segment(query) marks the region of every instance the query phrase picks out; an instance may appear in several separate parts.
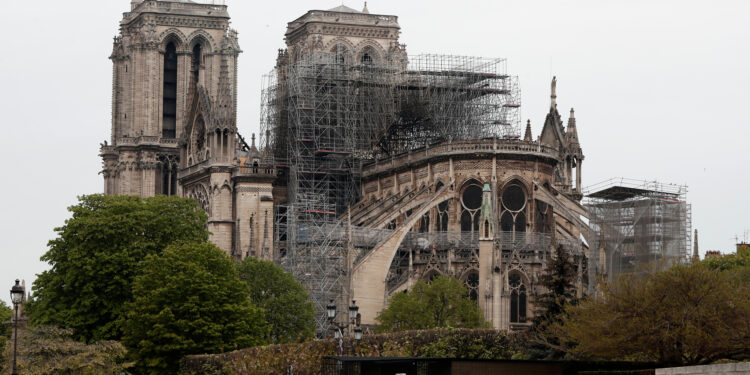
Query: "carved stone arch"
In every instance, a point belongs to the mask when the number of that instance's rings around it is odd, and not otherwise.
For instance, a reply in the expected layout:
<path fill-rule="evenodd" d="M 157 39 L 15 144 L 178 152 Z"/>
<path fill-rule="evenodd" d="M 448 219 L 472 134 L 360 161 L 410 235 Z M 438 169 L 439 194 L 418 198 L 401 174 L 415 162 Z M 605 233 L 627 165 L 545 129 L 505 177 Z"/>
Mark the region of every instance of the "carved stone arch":
<path fill-rule="evenodd" d="M 335 52 L 335 47 L 339 44 L 343 44 L 347 48 L 350 53 L 356 52 L 356 46 L 350 41 L 346 38 L 342 37 L 337 37 L 327 42 L 323 49 L 328 52 Z"/>
<path fill-rule="evenodd" d="M 192 51 L 194 46 L 199 43 L 201 43 L 201 49 L 206 53 L 216 53 L 219 51 L 216 51 L 217 45 L 213 39 L 205 30 L 200 29 L 193 32 L 188 36 L 187 40 L 189 41 L 187 45 L 187 50 Z"/>
<path fill-rule="evenodd" d="M 186 46 L 187 38 L 184 33 L 180 30 L 175 28 L 169 28 L 160 34 L 159 39 L 160 43 L 159 46 L 159 50 L 162 54 L 165 52 L 167 44 L 171 42 L 175 43 L 175 46 L 178 52 L 182 52 Z"/>
<path fill-rule="evenodd" d="M 526 178 L 518 174 L 514 174 L 509 176 L 505 177 L 499 185 L 502 188 L 498 189 L 501 191 L 510 184 L 514 182 L 518 182 L 524 189 L 525 193 L 529 194 L 532 190 L 532 183 L 528 182 Z"/>
<path fill-rule="evenodd" d="M 467 278 L 471 275 L 469 274 L 476 272 L 477 274 L 480 270 L 476 267 L 472 266 L 468 267 L 461 271 L 461 272 L 457 278 L 463 282 L 466 282 Z"/>
<path fill-rule="evenodd" d="M 367 39 L 360 42 L 356 45 L 356 56 L 357 62 L 364 62 L 363 59 L 365 53 L 370 53 L 372 63 L 379 63 L 383 61 L 386 57 L 386 51 L 376 42 L 370 39 Z"/>
<path fill-rule="evenodd" d="M 204 184 L 198 183 L 188 188 L 186 195 L 189 198 L 197 200 L 199 204 L 209 216 L 211 215 L 210 204 L 210 195 L 208 188 Z"/>
<path fill-rule="evenodd" d="M 440 276 L 445 275 L 438 267 L 429 267 L 431 268 L 425 270 L 422 277 L 420 279 L 424 281 L 429 284 L 431 281 Z"/>
<path fill-rule="evenodd" d="M 334 54 L 336 54 L 340 52 L 338 48 L 339 45 L 343 46 L 345 50 L 343 52 L 343 61 L 336 61 L 338 62 L 349 63 L 353 63 L 356 55 L 356 49 L 354 45 L 347 39 L 342 37 L 338 37 L 328 42 L 324 48 L 324 51 Z"/>

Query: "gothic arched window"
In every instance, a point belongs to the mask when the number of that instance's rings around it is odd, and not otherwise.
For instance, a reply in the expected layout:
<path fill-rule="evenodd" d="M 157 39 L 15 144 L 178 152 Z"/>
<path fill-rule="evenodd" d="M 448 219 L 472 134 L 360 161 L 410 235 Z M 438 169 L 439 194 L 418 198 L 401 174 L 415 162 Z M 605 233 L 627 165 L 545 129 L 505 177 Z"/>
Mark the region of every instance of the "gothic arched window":
<path fill-rule="evenodd" d="M 469 291 L 469 296 L 473 301 L 477 301 L 478 299 L 479 275 L 477 271 L 471 271 L 467 276 L 465 280 L 465 284 Z"/>
<path fill-rule="evenodd" d="M 510 302 L 510 323 L 522 323 L 526 322 L 527 313 L 527 289 L 520 274 L 518 273 L 511 273 L 509 276 L 509 283 L 511 295 Z"/>
<path fill-rule="evenodd" d="M 501 198 L 502 213 L 500 225 L 502 232 L 519 233 L 526 232 L 526 216 L 525 212 L 526 204 L 526 194 L 521 184 L 517 181 L 513 181 L 504 188 Z"/>
<path fill-rule="evenodd" d="M 465 187 L 461 196 L 462 213 L 461 214 L 461 232 L 479 232 L 479 227 L 480 207 L 481 209 L 483 191 L 482 186 L 474 180 Z"/>
<path fill-rule="evenodd" d="M 171 41 L 166 47 L 164 56 L 163 79 L 163 89 L 162 96 L 163 100 L 162 107 L 163 114 L 162 123 L 162 137 L 167 138 L 176 138 L 176 112 L 178 59 L 177 61 L 176 45 Z"/>
<path fill-rule="evenodd" d="M 202 62 L 202 47 L 200 43 L 198 43 L 193 47 L 192 56 L 191 71 L 193 75 L 192 80 L 196 87 L 199 82 L 200 73 L 200 69 Z"/>
<path fill-rule="evenodd" d="M 334 53 L 335 57 L 335 62 L 338 64 L 342 64 L 346 63 L 349 59 L 348 58 L 349 51 L 347 47 L 342 43 L 337 43 L 333 48 L 331 52 Z"/>

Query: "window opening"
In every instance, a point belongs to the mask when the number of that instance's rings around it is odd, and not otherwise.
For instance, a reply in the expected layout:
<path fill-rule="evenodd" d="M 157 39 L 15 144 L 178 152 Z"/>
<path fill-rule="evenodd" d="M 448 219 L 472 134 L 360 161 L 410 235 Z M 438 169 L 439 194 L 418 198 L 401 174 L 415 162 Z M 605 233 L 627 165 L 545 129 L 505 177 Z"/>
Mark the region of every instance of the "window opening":
<path fill-rule="evenodd" d="M 509 284 L 511 292 L 510 315 L 510 319 L 511 323 L 526 323 L 527 298 L 526 287 L 523 282 L 521 277 L 518 273 L 514 273 L 509 276 Z"/>
<path fill-rule="evenodd" d="M 177 87 L 177 76 L 178 64 L 175 44 L 171 42 L 167 44 L 164 57 L 163 88 L 162 96 L 163 100 L 162 107 L 163 112 L 162 125 L 162 137 L 167 138 L 176 138 L 176 109 Z"/>

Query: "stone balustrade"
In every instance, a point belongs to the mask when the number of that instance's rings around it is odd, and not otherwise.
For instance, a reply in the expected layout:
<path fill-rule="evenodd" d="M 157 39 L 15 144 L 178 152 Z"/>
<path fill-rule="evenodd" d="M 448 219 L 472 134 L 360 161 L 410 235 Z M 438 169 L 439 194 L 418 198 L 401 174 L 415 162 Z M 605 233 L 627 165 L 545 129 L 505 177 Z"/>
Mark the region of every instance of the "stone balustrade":
<path fill-rule="evenodd" d="M 399 154 L 391 158 L 379 159 L 364 167 L 362 175 L 366 177 L 389 171 L 397 167 L 402 167 L 425 162 L 431 158 L 472 154 L 499 155 L 526 155 L 544 158 L 557 159 L 560 153 L 557 149 L 534 142 L 527 142 L 518 140 L 494 139 L 490 139 L 463 141 L 445 142 L 406 153 Z"/>

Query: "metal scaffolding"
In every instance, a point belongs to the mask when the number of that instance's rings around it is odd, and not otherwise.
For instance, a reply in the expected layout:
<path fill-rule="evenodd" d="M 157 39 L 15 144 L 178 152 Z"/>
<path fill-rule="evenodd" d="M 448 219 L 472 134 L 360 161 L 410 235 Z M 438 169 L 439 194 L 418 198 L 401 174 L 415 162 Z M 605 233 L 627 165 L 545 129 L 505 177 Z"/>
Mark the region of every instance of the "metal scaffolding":
<path fill-rule="evenodd" d="M 289 271 L 306 287 L 316 308 L 319 330 L 328 327 L 324 316 L 325 306 L 333 299 L 342 308 L 349 303 L 349 270 L 360 255 L 374 247 L 387 233 L 382 230 L 350 227 L 346 212 L 359 199 L 362 164 L 375 158 L 399 154 L 445 140 L 479 139 L 489 137 L 518 138 L 520 133 L 520 98 L 517 78 L 505 74 L 505 60 L 454 56 L 424 55 L 410 58 L 407 66 L 389 60 L 352 62 L 351 57 L 339 53 L 311 52 L 288 63 L 289 57 L 281 50 L 279 65 L 265 80 L 262 98 L 261 123 L 261 143 L 280 171 L 280 185 L 285 185 L 287 196 L 286 204 L 276 205 L 276 262 Z"/>
<path fill-rule="evenodd" d="M 587 188 L 585 206 L 589 212 L 589 225 L 592 230 L 589 263 L 601 273 L 606 273 L 610 281 L 621 274 L 641 271 L 648 265 L 664 266 L 687 261 L 691 250 L 691 206 L 686 201 L 687 187 L 683 185 L 664 184 L 656 182 L 625 179 L 620 178 L 607 181 Z"/>

